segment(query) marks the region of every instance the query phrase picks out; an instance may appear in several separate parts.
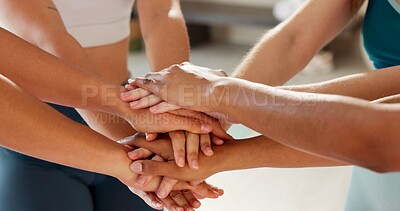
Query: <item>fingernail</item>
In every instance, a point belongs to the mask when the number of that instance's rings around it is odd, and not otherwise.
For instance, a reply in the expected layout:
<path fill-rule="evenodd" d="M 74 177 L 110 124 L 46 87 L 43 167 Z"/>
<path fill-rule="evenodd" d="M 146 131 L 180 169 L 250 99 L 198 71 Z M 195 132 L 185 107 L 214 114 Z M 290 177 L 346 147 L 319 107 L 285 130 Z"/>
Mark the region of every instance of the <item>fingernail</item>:
<path fill-rule="evenodd" d="M 146 180 L 145 177 L 141 176 L 137 178 L 136 183 L 137 184 L 141 186 L 143 186 L 144 185 Z"/>
<path fill-rule="evenodd" d="M 149 139 L 149 135 L 147 133 L 145 135 L 147 141 Z"/>
<path fill-rule="evenodd" d="M 140 163 L 132 163 L 131 166 L 131 170 L 135 173 L 142 173 L 143 169 L 142 164 Z"/>
<path fill-rule="evenodd" d="M 210 125 L 206 124 L 201 124 L 201 131 L 205 132 L 209 132 L 213 129 L 212 128 Z"/>
<path fill-rule="evenodd" d="M 128 157 L 132 159 L 136 159 L 138 157 L 138 153 L 135 151 L 132 151 L 128 152 Z"/>
<path fill-rule="evenodd" d="M 158 111 L 157 107 L 151 107 L 150 110 L 152 113 L 156 113 Z"/>
<path fill-rule="evenodd" d="M 125 92 L 126 93 L 121 93 L 121 97 L 124 98 L 125 98 L 129 97 L 129 93 Z"/>
<path fill-rule="evenodd" d="M 220 189 L 218 189 L 217 192 L 221 195 L 225 194 L 224 193 L 224 190 Z"/>
<path fill-rule="evenodd" d="M 181 157 L 181 158 L 178 159 L 178 166 L 180 167 L 184 167 L 185 163 L 185 159 Z"/>
<path fill-rule="evenodd" d="M 201 206 L 201 203 L 198 201 L 194 201 L 192 204 L 194 205 L 192 206 L 199 207 Z"/>
<path fill-rule="evenodd" d="M 157 194 L 159 196 L 157 197 L 164 198 L 167 196 L 167 191 L 164 189 L 160 189 Z"/>
<path fill-rule="evenodd" d="M 131 78 L 127 80 L 129 81 L 128 82 L 129 84 L 133 82 L 135 80 Z"/>
<path fill-rule="evenodd" d="M 186 209 L 189 211 L 196 211 L 194 209 L 190 208 Z"/>
<path fill-rule="evenodd" d="M 177 207 L 176 210 L 179 211 L 183 211 L 183 208 L 181 207 Z"/>
<path fill-rule="evenodd" d="M 134 101 L 129 104 L 131 105 L 129 106 L 134 107 L 138 104 L 140 103 L 138 101 Z"/>
<path fill-rule="evenodd" d="M 198 160 L 193 160 L 192 163 L 192 168 L 196 170 L 198 170 L 199 169 L 199 165 Z"/>
<path fill-rule="evenodd" d="M 214 154 L 214 153 L 211 147 L 209 146 L 206 147 L 206 152 L 207 152 L 209 156 L 210 154 L 210 156 Z"/>

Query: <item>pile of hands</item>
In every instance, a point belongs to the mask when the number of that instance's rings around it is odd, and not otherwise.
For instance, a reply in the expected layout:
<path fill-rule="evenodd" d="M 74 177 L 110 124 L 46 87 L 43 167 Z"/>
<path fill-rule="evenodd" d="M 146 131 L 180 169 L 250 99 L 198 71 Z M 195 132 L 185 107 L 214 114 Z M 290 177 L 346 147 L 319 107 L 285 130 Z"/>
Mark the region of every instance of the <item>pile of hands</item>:
<path fill-rule="evenodd" d="M 118 142 L 129 148 L 128 157 L 133 161 L 130 167 L 131 171 L 139 175 L 129 185 L 131 191 L 142 198 L 152 207 L 159 210 L 165 208 L 174 211 L 189 211 L 201 206 L 200 199 L 209 198 L 217 198 L 223 195 L 224 191 L 206 183 L 205 179 L 218 172 L 216 165 L 211 164 L 210 159 L 215 153 L 214 149 L 221 146 L 234 139 L 224 131 L 229 127 L 229 118 L 218 112 L 217 105 L 201 98 L 208 97 L 215 85 L 222 78 L 228 76 L 221 70 L 213 70 L 186 63 L 172 66 L 156 73 L 151 73 L 142 78 L 129 79 L 129 84 L 125 86 L 126 92 L 121 94 L 121 99 L 129 104 L 132 110 L 145 110 L 154 114 L 167 114 L 168 116 L 162 119 L 163 124 L 182 124 L 182 120 L 191 127 L 190 131 L 183 130 L 167 131 L 163 128 L 159 133 L 155 130 L 144 129 L 147 133 L 140 132 L 133 136 L 123 139 Z M 189 90 L 189 97 L 182 93 L 182 88 Z M 157 189 L 154 193 L 146 190 Z M 182 84 L 190 85 L 186 89 Z"/>

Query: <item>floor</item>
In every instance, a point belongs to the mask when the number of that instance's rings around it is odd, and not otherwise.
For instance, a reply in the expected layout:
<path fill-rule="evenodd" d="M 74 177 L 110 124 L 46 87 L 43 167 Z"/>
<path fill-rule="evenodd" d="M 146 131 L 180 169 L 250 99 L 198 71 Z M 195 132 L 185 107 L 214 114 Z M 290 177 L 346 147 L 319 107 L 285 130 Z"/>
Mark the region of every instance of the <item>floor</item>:
<path fill-rule="evenodd" d="M 343 210 L 348 185 L 351 174 L 351 167 L 337 167 L 333 168 L 284 169 L 275 169 L 267 168 L 239 171 L 226 172 L 215 175 L 208 180 L 211 183 L 224 189 L 226 194 L 218 200 L 203 200 L 201 211 L 297 211 L 338 211 Z M 249 46 L 241 46 L 229 44 L 209 44 L 192 49 L 192 62 L 213 68 L 221 68 L 229 72 L 231 72 L 250 48 Z M 301 84 L 322 81 L 359 72 L 366 69 L 359 55 L 346 51 L 335 58 L 335 71 L 329 74 L 316 75 L 310 76 L 311 75 L 300 74 L 290 80 L 288 84 Z M 144 52 L 130 54 L 129 61 L 133 76 L 144 76 L 149 69 Z M 255 136 L 257 133 L 240 125 L 236 125 L 229 131 L 234 137 L 241 138 Z"/>

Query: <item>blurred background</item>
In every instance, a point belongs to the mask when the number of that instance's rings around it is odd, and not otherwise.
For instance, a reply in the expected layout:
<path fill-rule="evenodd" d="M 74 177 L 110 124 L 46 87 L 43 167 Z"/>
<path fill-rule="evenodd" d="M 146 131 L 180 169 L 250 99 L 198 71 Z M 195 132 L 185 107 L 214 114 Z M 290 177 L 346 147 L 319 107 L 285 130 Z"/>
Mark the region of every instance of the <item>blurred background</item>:
<path fill-rule="evenodd" d="M 225 190 L 225 195 L 217 200 L 203 200 L 201 211 L 240 211 L 244 210 L 259 211 L 338 211 L 343 210 L 352 167 L 337 167 L 331 168 L 274 169 L 267 168 L 220 173 L 207 180 L 211 183 Z M 285 19 L 297 9 L 304 0 L 181 0 L 183 10 L 187 23 L 192 48 L 191 53 L 191 63 L 214 68 L 223 68 L 227 73 L 232 73 L 245 55 L 266 31 Z M 368 70 L 372 68 L 361 46 L 360 29 L 363 16 L 363 9 L 360 13 L 341 35 L 325 47 L 310 63 L 303 71 L 287 83 L 290 84 L 303 84 L 323 81 Z M 149 70 L 139 25 L 135 14 L 132 14 L 132 28 L 131 53 L 129 57 L 129 66 L 133 76 L 144 76 Z M 241 125 L 236 125 L 228 131 L 236 138 L 254 137 L 257 133 Z"/>

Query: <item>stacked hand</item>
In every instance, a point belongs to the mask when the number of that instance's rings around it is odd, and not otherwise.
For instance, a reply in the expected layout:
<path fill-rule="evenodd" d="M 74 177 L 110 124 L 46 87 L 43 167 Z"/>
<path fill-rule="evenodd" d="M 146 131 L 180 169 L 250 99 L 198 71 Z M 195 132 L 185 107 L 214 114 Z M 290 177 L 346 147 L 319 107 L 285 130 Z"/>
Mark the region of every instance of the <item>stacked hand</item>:
<path fill-rule="evenodd" d="M 137 123 L 137 115 L 131 123 L 137 130 L 147 132 L 145 137 L 142 133 L 120 142 L 135 148 L 127 154 L 133 161 L 140 160 L 151 160 L 155 166 L 166 164 L 177 172 L 181 172 L 181 177 L 177 178 L 173 173 L 168 175 L 178 179 L 185 178 L 188 183 L 165 177 L 159 177 L 156 171 L 150 171 L 148 175 L 141 175 L 135 181 L 133 192 L 145 198 L 153 208 L 160 208 L 154 205 L 163 205 L 172 210 L 180 210 L 179 207 L 186 207 L 197 208 L 200 204 L 196 198 L 216 198 L 224 192 L 209 185 L 202 181 L 214 173 L 209 167 L 202 169 L 199 164 L 199 158 L 204 160 L 213 155 L 212 145 L 223 145 L 225 140 L 233 139 L 223 130 L 219 120 L 209 116 L 211 115 L 220 118 L 225 116 L 208 109 L 210 103 L 215 104 L 215 102 L 210 102 L 210 97 L 211 90 L 220 77 L 226 77 L 225 73 L 220 70 L 213 70 L 192 65 L 188 63 L 180 65 L 175 65 L 158 73 L 152 73 L 143 78 L 130 80 L 130 84 L 126 86 L 127 92 L 121 95 L 122 100 L 130 103 L 131 109 L 135 110 L 135 114 L 143 112 L 143 121 Z M 156 194 L 142 191 L 155 180 L 161 181 Z M 143 174 L 147 169 L 143 169 L 142 163 L 136 162 L 131 166 L 133 172 Z M 150 124 L 147 118 L 156 116 L 160 117 L 162 123 Z M 191 95 L 185 97 L 182 93 L 182 88 L 190 90 Z M 195 177 L 190 176 L 188 169 L 192 170 L 198 170 Z M 182 177 L 182 173 L 186 171 L 188 173 L 187 177 Z M 186 188 L 185 192 L 174 191 Z M 188 167 L 184 166 L 187 159 Z M 199 154 L 200 149 L 204 154 Z M 184 80 L 184 84 L 178 83 Z M 154 141 L 153 145 L 148 141 Z"/>

